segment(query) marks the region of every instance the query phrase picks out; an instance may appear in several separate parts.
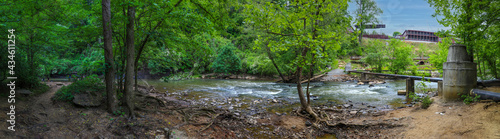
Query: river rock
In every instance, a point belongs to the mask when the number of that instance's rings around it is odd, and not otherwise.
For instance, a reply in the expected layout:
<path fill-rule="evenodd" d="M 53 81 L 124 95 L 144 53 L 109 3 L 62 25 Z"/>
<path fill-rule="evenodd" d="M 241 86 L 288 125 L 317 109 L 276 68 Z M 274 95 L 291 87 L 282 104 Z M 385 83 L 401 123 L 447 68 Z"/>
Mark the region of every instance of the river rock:
<path fill-rule="evenodd" d="M 309 121 L 306 121 L 305 124 L 307 126 L 311 126 L 313 124 Z"/>
<path fill-rule="evenodd" d="M 257 121 L 252 117 L 247 119 L 246 118 L 247 123 L 255 125 L 253 124 L 257 124 Z"/>
<path fill-rule="evenodd" d="M 102 101 L 103 100 L 102 95 L 96 94 L 98 93 L 90 92 L 86 92 L 84 93 L 80 93 L 74 94 L 74 96 L 73 103 L 80 106 L 87 107 L 93 107 L 100 106 Z"/>
<path fill-rule="evenodd" d="M 188 138 L 187 134 L 183 131 L 175 129 L 172 129 L 170 136 L 170 138 L 175 139 L 179 139 L 177 138 L 182 139 Z"/>
<path fill-rule="evenodd" d="M 272 99 L 273 104 L 274 103 L 278 103 L 279 102 L 275 99 Z"/>
<path fill-rule="evenodd" d="M 346 108 L 350 107 L 352 105 L 350 104 L 344 104 L 343 106 Z"/>
<path fill-rule="evenodd" d="M 154 137 L 156 138 L 154 139 L 165 139 L 165 135 L 158 135 Z"/>
<path fill-rule="evenodd" d="M 357 114 L 358 111 L 350 111 L 350 114 L 354 114 L 352 115 Z"/>
<path fill-rule="evenodd" d="M 357 85 L 364 85 L 364 83 L 362 82 L 358 82 Z"/>

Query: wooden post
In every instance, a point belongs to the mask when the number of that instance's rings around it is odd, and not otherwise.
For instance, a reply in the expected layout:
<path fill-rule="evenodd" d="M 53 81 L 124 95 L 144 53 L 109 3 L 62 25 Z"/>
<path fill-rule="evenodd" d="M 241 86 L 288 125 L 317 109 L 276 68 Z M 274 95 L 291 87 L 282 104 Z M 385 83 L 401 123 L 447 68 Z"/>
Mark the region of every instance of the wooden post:
<path fill-rule="evenodd" d="M 410 78 L 406 79 L 406 96 L 408 100 L 409 98 L 409 93 L 415 93 L 414 88 L 414 80 Z"/>
<path fill-rule="evenodd" d="M 443 94 L 442 95 L 443 89 L 443 81 L 439 81 L 437 82 L 438 84 L 438 96 L 442 96 Z"/>
<path fill-rule="evenodd" d="M 366 74 L 365 73 L 361 73 L 361 80 L 368 80 L 366 78 Z"/>

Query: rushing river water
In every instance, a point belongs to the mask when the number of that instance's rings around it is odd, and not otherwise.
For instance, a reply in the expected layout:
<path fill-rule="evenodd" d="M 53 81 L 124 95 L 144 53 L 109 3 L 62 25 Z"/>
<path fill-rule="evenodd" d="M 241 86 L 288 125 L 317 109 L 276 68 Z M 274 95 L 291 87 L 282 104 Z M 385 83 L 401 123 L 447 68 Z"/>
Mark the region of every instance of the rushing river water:
<path fill-rule="evenodd" d="M 249 96 L 266 99 L 280 99 L 290 101 L 299 101 L 298 97 L 296 84 L 286 83 L 277 83 L 270 81 L 244 80 L 233 80 L 203 79 L 195 79 L 191 80 L 164 82 L 157 80 L 144 80 L 139 82 L 143 85 L 146 81 L 149 85 L 153 85 L 158 91 L 165 92 L 183 92 L 194 93 L 200 97 L 219 98 Z M 403 99 L 404 96 L 397 96 L 397 90 L 404 90 L 406 84 L 404 80 L 387 80 L 385 84 L 376 84 L 372 87 L 365 85 L 358 85 L 354 82 L 314 82 L 310 84 L 311 88 L 310 89 L 313 101 L 352 101 L 352 103 L 366 103 L 373 106 L 384 106 L 394 99 Z M 427 88 L 431 88 L 435 91 L 437 87 L 437 83 L 426 83 Z M 420 81 L 415 81 L 416 86 L 419 86 Z M 307 84 L 303 84 L 304 91 Z"/>

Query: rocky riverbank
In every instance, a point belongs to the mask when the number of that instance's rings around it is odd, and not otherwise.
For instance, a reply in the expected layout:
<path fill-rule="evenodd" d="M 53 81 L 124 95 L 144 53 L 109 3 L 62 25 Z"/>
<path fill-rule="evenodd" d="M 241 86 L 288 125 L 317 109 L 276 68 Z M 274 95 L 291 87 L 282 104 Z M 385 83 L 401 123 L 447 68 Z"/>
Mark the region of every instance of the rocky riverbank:
<path fill-rule="evenodd" d="M 139 88 L 141 96 L 137 104 L 138 108 L 137 119 L 129 119 L 123 113 L 111 114 L 106 112 L 104 106 L 96 107 L 79 107 L 69 103 L 50 101 L 52 96 L 61 86 L 56 83 L 48 83 L 51 87 L 50 91 L 42 95 L 20 98 L 16 105 L 16 132 L 7 131 L 6 128 L 1 129 L 0 136 L 7 138 L 146 138 L 278 138 L 330 138 L 334 137 L 343 138 L 458 138 L 496 138 L 500 136 L 497 132 L 500 128 L 500 119 L 498 115 L 500 110 L 500 104 L 493 102 L 466 105 L 460 102 L 452 103 L 443 103 L 439 97 L 432 97 L 434 103 L 427 109 L 421 109 L 417 107 L 402 107 L 396 110 L 389 109 L 385 107 L 375 107 L 362 103 L 340 102 L 312 103 L 313 109 L 323 116 L 327 115 L 329 126 L 324 123 L 317 122 L 296 112 L 300 106 L 296 103 L 283 98 L 263 99 L 249 96 L 238 98 L 204 98 L 196 96 L 194 92 L 158 92 L 153 88 L 143 87 Z M 9 108 L 9 103 L 1 102 L 0 108 L 5 109 Z M 0 126 L 7 127 L 6 122 L 1 122 Z M 5 115 L 0 115 L 0 118 L 5 119 Z M 126 110 L 120 107 L 121 111 Z"/>

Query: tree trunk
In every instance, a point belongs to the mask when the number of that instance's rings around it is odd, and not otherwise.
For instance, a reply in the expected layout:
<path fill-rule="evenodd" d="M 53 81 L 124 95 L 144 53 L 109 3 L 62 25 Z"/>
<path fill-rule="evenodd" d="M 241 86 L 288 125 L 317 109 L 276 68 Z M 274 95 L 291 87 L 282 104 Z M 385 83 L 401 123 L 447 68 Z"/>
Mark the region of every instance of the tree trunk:
<path fill-rule="evenodd" d="M 301 105 L 301 109 L 305 111 L 314 117 L 315 120 L 317 120 L 319 119 L 318 115 L 314 112 L 310 106 L 310 104 L 308 104 L 303 92 L 302 89 L 301 81 L 302 77 L 302 69 L 300 64 L 299 66 L 300 61 L 297 65 L 297 69 L 296 73 L 297 77 L 297 88 Z M 307 49 L 304 49 L 302 53 L 302 58 L 304 58 L 305 57 L 307 53 Z"/>
<path fill-rule="evenodd" d="M 103 0 L 102 3 L 103 28 L 104 47 L 105 55 L 105 67 L 106 65 L 105 80 L 107 97 L 108 103 L 107 101 L 108 111 L 110 113 L 112 113 L 116 111 L 116 94 L 114 91 L 114 81 L 113 83 L 115 73 L 115 69 L 112 44 L 112 38 L 111 23 L 110 21 L 111 17 L 110 4 L 110 0 Z"/>
<path fill-rule="evenodd" d="M 363 24 L 361 21 L 359 28 L 360 28 L 360 32 L 358 37 L 358 41 L 360 42 L 358 42 L 359 46 L 362 46 L 362 38 L 364 29 Z"/>
<path fill-rule="evenodd" d="M 134 87 L 136 91 L 138 88 L 138 83 L 137 85 L 138 81 L 137 83 L 138 73 L 138 67 L 136 66 L 134 66 Z M 134 63 L 134 65 L 137 65 L 139 63 Z"/>
<path fill-rule="evenodd" d="M 275 58 L 271 55 L 270 48 L 266 46 L 267 50 L 267 52 L 268 56 L 276 69 L 279 74 L 281 78 L 284 83 L 289 82 L 286 80 L 285 79 L 279 68 L 275 62 L 274 59 Z"/>
<path fill-rule="evenodd" d="M 152 33 L 147 33 L 146 37 L 145 38 L 141 43 L 139 47 L 138 53 L 136 58 L 135 59 L 135 64 L 137 65 L 139 60 L 146 45 Z M 173 11 L 175 7 L 178 7 L 183 0 L 179 0 L 168 12 L 163 15 L 168 15 Z M 164 20 L 164 18 L 161 18 L 159 22 L 156 25 L 151 31 L 151 32 L 156 30 L 162 24 Z M 134 67 L 135 75 L 137 79 L 137 69 L 139 67 Z M 135 86 L 137 89 L 137 80 L 136 78 L 135 81 Z"/>
<path fill-rule="evenodd" d="M 133 99 L 134 95 L 133 86 L 134 65 L 135 64 L 134 59 L 135 52 L 134 43 L 134 29 L 135 11 L 135 7 L 133 6 L 129 6 L 128 9 L 127 14 L 128 18 L 128 22 L 126 30 L 126 41 L 127 55 L 126 57 L 127 61 L 126 65 L 125 84 L 125 98 L 128 110 L 129 110 L 129 117 L 134 118 L 135 118 Z"/>

